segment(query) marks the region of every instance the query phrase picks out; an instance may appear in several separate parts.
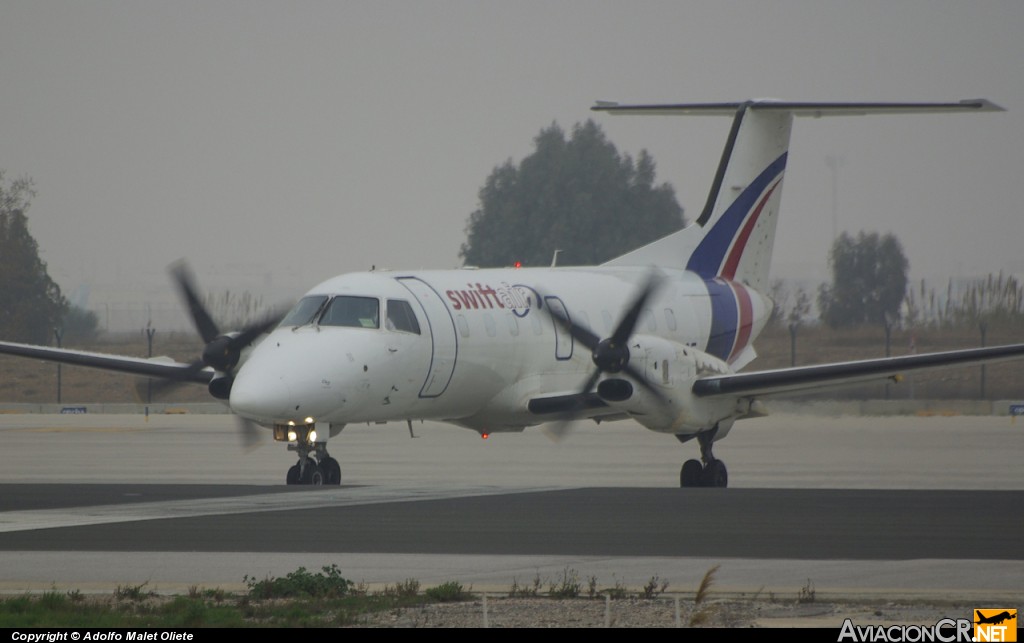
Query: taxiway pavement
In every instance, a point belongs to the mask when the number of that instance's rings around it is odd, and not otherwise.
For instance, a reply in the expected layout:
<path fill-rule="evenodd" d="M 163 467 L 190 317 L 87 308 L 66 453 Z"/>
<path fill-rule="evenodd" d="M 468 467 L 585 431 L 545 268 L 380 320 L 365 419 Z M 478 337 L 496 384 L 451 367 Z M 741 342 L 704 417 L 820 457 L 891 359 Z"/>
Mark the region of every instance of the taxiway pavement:
<path fill-rule="evenodd" d="M 417 577 L 424 585 L 454 579 L 496 592 L 537 577 L 553 580 L 569 568 L 604 585 L 641 585 L 656 574 L 681 590 L 695 587 L 706 569 L 719 563 L 718 587 L 732 591 L 796 593 L 810 581 L 822 592 L 998 597 L 1018 595 L 1024 576 L 1024 523 L 1018 510 L 1024 498 L 1024 422 L 988 417 L 877 418 L 780 416 L 739 423 L 715 451 L 730 469 L 730 489 L 677 489 L 678 467 L 697 450 L 629 423 L 581 426 L 567 440 L 554 444 L 537 431 L 481 439 L 470 431 L 429 423 L 414 425 L 418 437 L 411 440 L 404 425 L 349 427 L 330 443 L 346 478 L 342 488 L 303 489 L 282 484 L 293 456 L 271 443 L 243 455 L 230 416 L 91 416 L 4 415 L 0 417 L 0 590 L 46 589 L 54 585 L 90 591 L 144 582 L 157 591 L 179 591 L 190 586 L 238 588 L 244 579 L 336 564 L 347 577 L 379 585 Z"/>

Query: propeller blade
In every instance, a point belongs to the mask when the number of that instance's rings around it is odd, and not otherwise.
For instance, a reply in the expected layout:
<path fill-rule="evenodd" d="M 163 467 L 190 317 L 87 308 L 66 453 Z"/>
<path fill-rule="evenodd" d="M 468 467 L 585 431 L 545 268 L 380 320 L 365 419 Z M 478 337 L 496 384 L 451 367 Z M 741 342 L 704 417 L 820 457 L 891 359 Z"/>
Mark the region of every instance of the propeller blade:
<path fill-rule="evenodd" d="M 664 284 L 665 278 L 660 272 L 652 270 L 644 286 L 630 305 L 610 339 L 613 345 L 622 345 L 626 343 L 632 334 L 639 317 L 648 300 Z"/>
<path fill-rule="evenodd" d="M 234 350 L 240 350 L 250 345 L 256 338 L 277 326 L 283 318 L 283 313 L 272 313 L 262 320 L 249 326 L 244 329 L 236 336 L 231 339 L 229 347 Z"/>
<path fill-rule="evenodd" d="M 205 343 L 209 343 L 221 334 L 216 324 L 199 298 L 191 272 L 183 261 L 179 261 L 169 269 L 180 295 L 186 303 L 196 328 Z"/>
<path fill-rule="evenodd" d="M 640 316 L 649 300 L 663 285 L 667 278 L 659 271 L 652 269 L 644 283 L 627 308 L 610 338 L 602 339 L 585 326 L 571 321 L 561 309 L 549 306 L 539 308 L 553 319 L 556 324 L 571 334 L 573 338 L 591 350 L 592 360 L 596 367 L 584 383 L 578 396 L 582 399 L 594 389 L 602 374 L 623 372 L 643 388 L 652 394 L 661 405 L 670 406 L 670 401 L 664 394 L 646 380 L 644 373 L 629 363 L 630 353 L 628 344 Z M 579 408 L 565 410 L 566 418 L 545 425 L 543 432 L 554 441 L 559 441 L 571 433 L 571 423 L 576 419 L 573 415 Z M 543 293 L 539 293 L 541 300 L 545 299 Z"/>
<path fill-rule="evenodd" d="M 541 430 L 544 435 L 549 438 L 552 442 L 557 443 L 561 442 L 570 435 L 573 429 L 573 420 L 568 419 L 545 424 Z"/>
<path fill-rule="evenodd" d="M 188 370 L 181 370 L 179 376 L 163 378 L 145 377 L 136 379 L 136 394 L 138 399 L 144 403 L 150 399 L 156 400 L 182 386 L 195 383 L 191 377 L 206 367 L 202 361 L 198 360 L 189 364 Z"/>
<path fill-rule="evenodd" d="M 230 335 L 223 335 L 199 296 L 194 277 L 183 260 L 171 266 L 170 271 L 174 282 L 180 295 L 187 306 L 195 327 L 205 344 L 200 361 L 193 363 L 197 370 L 207 366 L 211 367 L 217 371 L 229 374 L 238 362 L 242 350 L 251 344 L 258 337 L 279 324 L 284 312 L 274 312 L 263 319 L 246 327 L 236 334 Z"/>
<path fill-rule="evenodd" d="M 600 369 L 595 369 L 584 385 L 580 392 L 583 395 L 590 393 L 593 389 L 602 372 Z"/>
<path fill-rule="evenodd" d="M 236 415 L 236 423 L 238 427 L 241 445 L 244 451 L 250 452 L 262 444 L 265 436 L 265 432 L 259 425 L 252 421 Z"/>
<path fill-rule="evenodd" d="M 202 352 L 202 362 L 216 370 L 230 375 L 240 359 L 242 350 L 251 344 L 256 338 L 270 330 L 278 324 L 282 316 L 278 314 L 273 314 L 259 322 L 249 325 L 236 335 L 223 335 L 208 343 Z"/>
<path fill-rule="evenodd" d="M 555 322 L 571 334 L 573 338 L 581 343 L 589 349 L 594 350 L 600 342 L 600 338 L 584 326 L 580 324 L 573 322 L 566 318 L 560 310 L 548 306 L 543 309 L 555 320 Z"/>

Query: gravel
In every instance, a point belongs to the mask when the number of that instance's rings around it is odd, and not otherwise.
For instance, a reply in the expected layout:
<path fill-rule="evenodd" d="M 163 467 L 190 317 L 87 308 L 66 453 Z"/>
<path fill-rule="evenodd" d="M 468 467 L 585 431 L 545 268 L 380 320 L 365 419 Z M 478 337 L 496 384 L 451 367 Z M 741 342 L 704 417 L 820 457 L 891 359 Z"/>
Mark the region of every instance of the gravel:
<path fill-rule="evenodd" d="M 886 625 L 910 624 L 931 625 L 944 618 L 969 618 L 975 606 L 941 602 L 908 604 L 886 603 L 881 601 L 800 603 L 795 601 L 712 599 L 700 605 L 694 605 L 691 598 L 678 598 L 678 614 L 675 597 L 664 596 L 656 599 L 630 598 L 608 601 L 601 599 L 568 599 L 487 597 L 485 619 L 484 599 L 458 603 L 433 604 L 381 613 L 367 618 L 361 625 L 365 627 L 423 627 L 427 628 L 490 627 L 709 627 L 747 628 L 752 627 L 813 627 L 840 628 L 845 618 L 849 618 L 857 625 L 879 624 Z"/>

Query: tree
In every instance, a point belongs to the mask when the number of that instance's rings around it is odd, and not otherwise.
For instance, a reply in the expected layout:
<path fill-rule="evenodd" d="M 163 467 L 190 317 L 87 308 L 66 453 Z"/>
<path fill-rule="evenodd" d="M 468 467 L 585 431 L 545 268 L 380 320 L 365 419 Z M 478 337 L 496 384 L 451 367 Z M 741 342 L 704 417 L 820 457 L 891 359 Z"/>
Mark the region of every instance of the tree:
<path fill-rule="evenodd" d="M 81 343 L 94 341 L 98 333 L 99 317 L 94 311 L 84 309 L 76 305 L 71 305 L 66 311 L 60 325 L 63 329 L 65 342 L 74 342 Z"/>
<path fill-rule="evenodd" d="M 32 181 L 26 178 L 18 179 L 6 186 L 3 174 L 0 170 L 0 337 L 9 340 L 41 344 L 48 344 L 53 334 L 53 329 L 60 324 L 68 306 L 58 286 L 48 275 L 46 265 L 39 257 L 37 243 L 29 232 L 25 213 L 30 205 L 30 200 L 35 194 Z"/>
<path fill-rule="evenodd" d="M 769 286 L 768 298 L 772 301 L 773 307 L 766 324 L 770 327 L 779 327 L 802 323 L 811 311 L 811 298 L 803 286 L 797 287 L 792 297 L 789 287 L 783 279 L 773 279 Z"/>
<path fill-rule="evenodd" d="M 560 250 L 559 265 L 587 265 L 600 263 L 681 228 L 685 222 L 672 187 L 666 183 L 654 187 L 655 163 L 646 151 L 641 151 L 635 163 L 629 155 L 621 155 L 595 122 L 574 125 L 571 138 L 567 140 L 562 129 L 556 123 L 542 130 L 534 140 L 536 150 L 515 167 L 510 160 L 493 170 L 479 193 L 480 207 L 470 215 L 466 228 L 467 239 L 459 252 L 466 264 L 484 267 L 511 265 L 518 261 L 525 265 L 549 265 L 555 250 Z"/>
<path fill-rule="evenodd" d="M 900 318 L 900 310 L 907 288 L 908 263 L 898 239 L 890 234 L 866 233 L 861 231 L 855 239 L 844 231 L 833 244 L 829 258 L 833 284 L 820 286 L 818 301 L 822 319 L 831 327 L 853 326 L 866 323 L 890 326 Z"/>

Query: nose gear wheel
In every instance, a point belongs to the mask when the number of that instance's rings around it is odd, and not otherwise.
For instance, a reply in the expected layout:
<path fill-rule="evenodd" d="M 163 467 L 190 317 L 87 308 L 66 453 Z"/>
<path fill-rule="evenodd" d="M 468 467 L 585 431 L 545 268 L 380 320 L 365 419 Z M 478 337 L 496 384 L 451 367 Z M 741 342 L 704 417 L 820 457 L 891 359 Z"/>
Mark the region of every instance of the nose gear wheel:
<path fill-rule="evenodd" d="M 305 445 L 299 445 L 293 448 L 299 452 L 299 461 L 287 470 L 286 483 L 290 485 L 311 485 L 315 486 L 326 485 L 337 486 L 341 484 L 342 475 L 339 462 L 327 453 L 326 444 L 318 441 L 315 446 Z"/>

